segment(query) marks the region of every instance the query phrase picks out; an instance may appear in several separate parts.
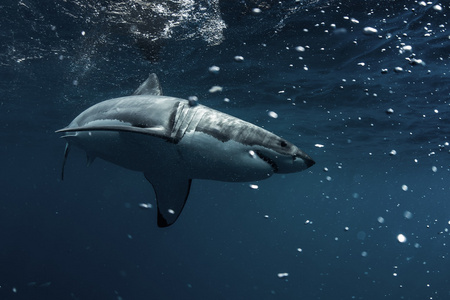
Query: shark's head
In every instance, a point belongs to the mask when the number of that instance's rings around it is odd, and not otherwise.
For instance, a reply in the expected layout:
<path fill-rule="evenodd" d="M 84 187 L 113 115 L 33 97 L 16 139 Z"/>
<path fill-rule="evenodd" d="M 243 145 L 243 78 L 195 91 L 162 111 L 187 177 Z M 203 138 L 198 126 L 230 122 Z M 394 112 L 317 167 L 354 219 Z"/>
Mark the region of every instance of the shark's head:
<path fill-rule="evenodd" d="M 275 173 L 293 173 L 302 171 L 314 165 L 315 161 L 309 156 L 307 154 L 291 143 L 275 135 L 270 141 L 265 141 L 264 145 L 259 145 L 254 148 L 256 149 L 251 151 L 251 154 L 260 158 L 270 165 Z"/>

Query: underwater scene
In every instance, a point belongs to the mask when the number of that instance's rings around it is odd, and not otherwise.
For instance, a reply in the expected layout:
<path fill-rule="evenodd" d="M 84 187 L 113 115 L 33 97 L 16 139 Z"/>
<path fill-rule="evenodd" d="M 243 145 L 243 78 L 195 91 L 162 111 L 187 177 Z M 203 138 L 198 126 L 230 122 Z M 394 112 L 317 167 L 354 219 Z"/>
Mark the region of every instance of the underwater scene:
<path fill-rule="evenodd" d="M 5 0 L 0 3 L 0 78 L 1 190 L 0 209 L 0 299 L 420 299 L 450 299 L 450 3 L 446 1 L 419 1 L 226 0 Z"/>

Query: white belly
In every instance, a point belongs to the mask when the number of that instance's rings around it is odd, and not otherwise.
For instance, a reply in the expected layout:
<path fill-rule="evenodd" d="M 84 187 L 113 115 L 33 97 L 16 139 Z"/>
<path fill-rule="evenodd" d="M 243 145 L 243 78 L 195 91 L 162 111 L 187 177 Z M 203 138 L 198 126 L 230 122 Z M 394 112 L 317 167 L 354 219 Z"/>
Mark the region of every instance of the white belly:
<path fill-rule="evenodd" d="M 101 158 L 115 164 L 132 170 L 144 172 L 161 172 L 165 170 L 171 170 L 171 172 L 184 172 L 190 179 L 206 179 L 222 181 L 253 181 L 268 178 L 273 174 L 273 169 L 259 158 L 252 157 L 249 151 L 253 149 L 231 140 L 226 142 L 222 142 L 206 134 L 199 132 L 186 133 L 184 137 L 176 144 L 172 143 L 160 138 L 142 134 L 108 131 L 93 131 L 91 132 L 77 132 L 76 136 L 71 138 L 74 143 L 86 151 L 88 156 Z"/>

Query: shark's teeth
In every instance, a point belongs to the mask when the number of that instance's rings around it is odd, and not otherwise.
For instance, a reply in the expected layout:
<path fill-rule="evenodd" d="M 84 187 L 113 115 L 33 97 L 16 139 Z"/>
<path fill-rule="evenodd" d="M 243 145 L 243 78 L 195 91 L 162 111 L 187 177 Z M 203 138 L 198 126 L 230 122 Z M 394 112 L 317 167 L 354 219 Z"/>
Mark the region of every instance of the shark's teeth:
<path fill-rule="evenodd" d="M 269 164 L 272 168 L 275 174 L 276 173 L 278 172 L 278 167 L 276 163 L 271 159 L 263 154 L 262 153 L 261 151 L 256 150 L 255 152 L 257 156 Z"/>

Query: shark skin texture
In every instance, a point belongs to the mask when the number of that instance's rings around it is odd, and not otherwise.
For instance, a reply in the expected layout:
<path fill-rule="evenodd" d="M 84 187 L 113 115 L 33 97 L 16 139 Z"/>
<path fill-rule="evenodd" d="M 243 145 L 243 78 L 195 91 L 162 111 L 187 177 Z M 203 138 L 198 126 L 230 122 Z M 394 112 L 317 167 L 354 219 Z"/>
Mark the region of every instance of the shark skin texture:
<path fill-rule="evenodd" d="M 168 227 L 177 220 L 186 202 L 193 179 L 205 179 L 229 182 L 247 182 L 265 179 L 276 173 L 284 174 L 303 171 L 315 164 L 313 159 L 293 144 L 274 134 L 251 123 L 191 101 L 174 97 L 164 96 L 156 74 L 150 74 L 147 80 L 130 96 L 111 99 L 95 104 L 80 114 L 66 127 L 57 131 L 66 141 L 61 177 L 64 178 L 64 168 L 71 146 L 76 146 L 86 151 L 89 166 L 97 157 L 131 170 L 142 172 L 153 187 L 156 195 L 158 215 L 157 221 L 158 227 Z"/>

